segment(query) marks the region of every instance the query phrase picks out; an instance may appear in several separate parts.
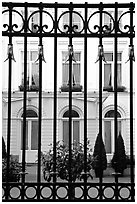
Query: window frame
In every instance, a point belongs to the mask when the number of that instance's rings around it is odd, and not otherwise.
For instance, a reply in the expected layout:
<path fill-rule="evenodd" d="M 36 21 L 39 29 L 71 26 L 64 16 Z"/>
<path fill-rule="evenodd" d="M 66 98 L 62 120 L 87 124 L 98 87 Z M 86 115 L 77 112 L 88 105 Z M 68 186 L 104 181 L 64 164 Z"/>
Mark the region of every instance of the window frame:
<path fill-rule="evenodd" d="M 76 59 L 76 62 L 72 61 L 72 83 L 75 81 L 75 84 L 76 82 L 76 85 L 80 85 L 81 83 L 81 51 L 75 51 L 74 56 L 74 58 L 76 54 L 79 54 L 79 60 Z M 66 62 L 67 57 L 68 55 L 68 51 L 62 51 L 62 86 L 65 86 L 69 84 L 69 66 L 69 61 Z M 77 82 L 78 80 L 78 84 L 76 81 L 76 77 L 75 78 L 75 80 L 73 79 L 73 76 L 75 76 L 74 74 L 74 65 L 79 65 L 77 69 L 79 69 L 79 76 L 77 78 L 78 78 Z M 63 72 L 64 74 L 63 68 L 64 70 L 64 65 L 66 66 L 68 70 L 67 72 L 68 74 L 67 74 L 68 76 L 66 77 L 64 77 Z M 67 78 L 68 78 L 66 84 L 64 78 Z M 65 56 L 66 54 L 66 57 L 63 57 L 63 55 Z"/>
<path fill-rule="evenodd" d="M 109 91 L 112 91 L 114 87 L 114 53 L 113 51 L 105 51 L 104 54 L 105 57 L 105 54 L 113 54 L 112 59 L 113 61 L 109 60 L 111 61 L 107 61 L 107 60 L 106 58 L 107 63 L 104 62 L 103 65 L 103 90 L 105 91 L 109 89 L 110 88 L 111 90 Z M 123 52 L 122 51 L 118 51 L 117 54 L 118 57 L 119 53 L 121 56 L 119 57 L 116 58 L 118 58 L 117 65 L 121 65 L 120 66 L 120 82 L 117 82 L 117 86 L 120 87 L 122 87 L 122 57 Z M 105 65 L 109 65 L 110 63 L 111 67 L 111 72 L 110 77 L 111 75 L 111 82 L 107 85 L 109 86 L 105 86 Z M 119 80 L 119 76 L 117 73 L 117 81 Z M 117 72 L 118 70 L 118 66 L 117 67 Z"/>

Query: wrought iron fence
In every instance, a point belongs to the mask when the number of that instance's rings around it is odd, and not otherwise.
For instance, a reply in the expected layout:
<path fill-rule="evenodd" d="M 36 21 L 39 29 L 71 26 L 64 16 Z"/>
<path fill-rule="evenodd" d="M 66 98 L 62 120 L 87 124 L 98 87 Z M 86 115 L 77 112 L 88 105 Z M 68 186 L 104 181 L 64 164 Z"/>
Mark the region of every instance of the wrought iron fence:
<path fill-rule="evenodd" d="M 3 27 L 2 35 L 8 39 L 8 54 L 7 56 L 9 72 L 8 77 L 8 112 L 7 135 L 7 171 L 6 182 L 3 182 L 3 201 L 86 201 L 134 201 L 134 177 L 133 154 L 133 72 L 134 50 L 133 39 L 135 35 L 133 21 L 134 3 L 127 3 L 123 4 L 119 3 L 109 4 L 105 4 L 101 3 L 97 4 L 81 4 L 37 3 L 19 3 L 3 2 L 3 15 L 8 13 L 8 24 L 4 24 Z M 114 38 L 114 66 L 115 70 L 114 77 L 114 108 L 115 114 L 114 118 L 115 124 L 115 143 L 116 145 L 117 133 L 117 62 L 118 40 L 120 38 L 128 38 L 130 41 L 129 47 L 130 81 L 130 145 L 131 173 L 130 182 L 126 183 L 119 183 L 118 180 L 117 174 L 115 174 L 115 183 L 105 183 L 101 175 L 99 179 L 99 183 L 95 183 L 87 181 L 87 97 L 87 38 L 98 38 L 98 57 L 97 61 L 99 62 L 99 133 L 102 138 L 102 61 L 105 60 L 103 49 L 103 38 Z M 57 39 L 61 37 L 65 37 L 69 39 L 68 53 L 69 69 L 69 153 L 69 182 L 57 182 L 56 167 L 56 144 L 57 140 L 56 136 L 57 130 L 57 78 L 58 74 L 57 69 Z M 38 128 L 38 153 L 37 176 L 37 183 L 30 183 L 25 181 L 26 149 L 25 151 L 26 137 L 26 118 L 27 80 L 27 42 L 29 37 L 37 37 L 39 40 L 38 55 L 37 61 L 39 62 L 39 110 L 38 119 L 39 123 Z M 24 38 L 24 69 L 23 110 L 23 136 L 22 174 L 21 183 L 9 182 L 10 145 L 11 137 L 11 101 L 12 61 L 16 61 L 13 51 L 13 37 L 20 37 Z M 71 165 L 72 154 L 71 150 L 72 138 L 72 118 L 71 114 L 72 110 L 72 62 L 74 60 L 73 41 L 74 38 L 84 38 L 84 171 L 83 182 L 72 182 Z M 42 61 L 45 61 L 42 40 L 47 37 L 52 37 L 54 40 L 54 107 L 53 138 L 53 150 L 54 154 L 53 161 L 53 182 L 41 182 L 41 138 L 42 98 Z M 126 14 L 130 14 L 130 22 L 128 25 L 124 25 L 122 30 L 120 25 L 120 21 Z M 69 17 L 69 22 L 62 28 L 60 25 L 60 21 L 67 13 Z M 82 23 L 80 28 L 73 23 L 73 15 L 77 15 L 80 19 Z M 21 26 L 14 23 L 13 16 L 16 13 L 22 20 Z M 31 18 L 36 14 L 38 14 L 39 18 L 38 24 L 30 25 Z M 103 23 L 103 15 L 105 14 L 109 16 L 111 22 L 108 26 Z M 72 195 L 72 187 L 76 189 L 78 188 L 82 193 L 79 197 Z M 50 26 L 48 24 L 43 24 L 43 16 L 44 12 L 50 20 Z M 121 196 L 121 192 L 124 188 L 129 195 L 125 198 Z M 27 190 L 32 188 L 34 192 L 30 198 L 27 194 Z M 91 22 L 94 16 L 98 15 L 99 19 L 98 23 Z M 18 192 L 15 198 L 11 196 L 11 191 L 16 189 Z M 109 12 L 103 9 L 114 9 L 114 17 Z M 125 9 L 121 16 L 118 16 L 118 12 L 120 8 Z M 60 189 L 64 190 L 64 194 L 61 198 L 58 193 Z M 84 13 L 82 16 L 76 9 L 83 9 Z M 43 191 L 50 191 L 49 196 L 44 196 Z M 107 197 L 106 193 L 106 189 L 111 190 L 111 194 Z M 29 16 L 28 9 L 33 8 L 33 11 Z M 51 14 L 46 8 L 52 8 L 53 10 Z M 59 9 L 64 9 L 61 14 L 58 13 Z M 88 13 L 90 9 L 94 9 L 90 14 Z M 23 13 L 18 10 L 20 7 Z M 118 148 L 115 144 L 115 150 Z M 92 191 L 96 191 L 95 195 Z"/>

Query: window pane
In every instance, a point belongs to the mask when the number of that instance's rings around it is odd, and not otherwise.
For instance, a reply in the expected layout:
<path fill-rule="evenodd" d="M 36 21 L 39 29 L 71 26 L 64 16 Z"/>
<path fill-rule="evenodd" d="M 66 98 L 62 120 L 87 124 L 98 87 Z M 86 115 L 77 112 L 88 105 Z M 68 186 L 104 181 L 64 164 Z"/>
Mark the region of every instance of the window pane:
<path fill-rule="evenodd" d="M 80 64 L 76 63 L 78 64 L 73 64 L 73 75 L 74 79 L 72 80 L 74 80 L 76 84 L 80 84 Z"/>
<path fill-rule="evenodd" d="M 122 82 L 121 84 L 121 64 L 118 64 L 117 67 L 117 85 L 120 86 L 121 86 Z"/>
<path fill-rule="evenodd" d="M 105 59 L 108 63 L 108 61 L 113 61 L 113 53 L 106 53 L 103 55 L 105 55 Z"/>
<path fill-rule="evenodd" d="M 74 54 L 76 61 L 81 61 L 81 53 L 75 52 L 74 53 Z"/>
<path fill-rule="evenodd" d="M 78 143 L 79 141 L 79 121 L 73 121 L 73 142 L 74 142 Z"/>
<path fill-rule="evenodd" d="M 64 144 L 68 145 L 69 143 L 69 122 L 67 121 L 63 121 L 63 138 Z"/>
<path fill-rule="evenodd" d="M 121 121 L 118 121 L 118 135 L 121 134 Z"/>
<path fill-rule="evenodd" d="M 105 134 L 105 139 L 104 137 L 105 141 L 105 145 L 106 153 L 111 153 L 111 121 L 106 121 L 104 122 Z"/>
<path fill-rule="evenodd" d="M 39 85 L 39 68 L 38 64 L 33 63 L 32 66 L 32 85 L 40 86 Z"/>
<path fill-rule="evenodd" d="M 37 58 L 38 52 L 36 51 L 31 51 L 30 54 L 30 59 L 31 61 L 35 61 Z"/>
<path fill-rule="evenodd" d="M 37 150 L 38 148 L 38 121 L 32 121 L 31 134 L 31 150 Z"/>
<path fill-rule="evenodd" d="M 122 53 L 117 53 L 117 59 L 118 61 L 122 61 Z"/>
<path fill-rule="evenodd" d="M 104 64 L 104 87 L 111 86 L 112 84 L 112 80 L 111 82 L 112 78 L 111 65 L 112 64 Z"/>
<path fill-rule="evenodd" d="M 28 121 L 26 121 L 26 141 L 25 150 L 28 150 Z M 23 150 L 23 121 L 21 121 L 21 150 Z"/>
<path fill-rule="evenodd" d="M 67 51 L 63 51 L 62 54 L 62 61 L 66 61 L 68 53 Z"/>
<path fill-rule="evenodd" d="M 69 74 L 69 64 L 67 64 L 63 63 L 63 70 L 62 74 L 63 74 L 62 78 L 63 84 L 68 84 L 69 76 L 68 78 Z"/>

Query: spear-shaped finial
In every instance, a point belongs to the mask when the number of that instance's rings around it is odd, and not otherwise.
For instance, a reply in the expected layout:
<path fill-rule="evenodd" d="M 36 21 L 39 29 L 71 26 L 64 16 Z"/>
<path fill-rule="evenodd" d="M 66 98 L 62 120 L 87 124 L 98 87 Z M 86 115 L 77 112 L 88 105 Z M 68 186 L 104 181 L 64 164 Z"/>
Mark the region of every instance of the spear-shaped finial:
<path fill-rule="evenodd" d="M 130 59 L 134 61 L 135 61 L 134 49 L 134 45 L 129 45 L 129 50 L 128 54 L 129 58 L 128 59 L 125 63 L 127 63 Z"/>
<path fill-rule="evenodd" d="M 74 56 L 73 45 L 68 45 L 68 53 L 67 58 L 65 62 L 65 64 L 68 60 L 69 62 L 69 56 L 71 56 L 73 61 L 76 62 L 76 60 Z"/>
<path fill-rule="evenodd" d="M 35 64 L 40 58 L 41 56 L 42 61 L 44 61 L 46 63 L 44 56 L 43 47 L 43 45 L 38 45 L 38 56 L 36 60 L 35 59 Z"/>
<path fill-rule="evenodd" d="M 98 48 L 98 55 L 97 59 L 95 63 L 97 63 L 101 58 L 106 64 L 107 62 L 105 59 L 104 52 L 103 45 L 99 45 Z"/>
<path fill-rule="evenodd" d="M 15 62 L 16 62 L 13 51 L 13 44 L 8 44 L 7 57 L 5 61 L 3 62 L 6 62 L 11 56 L 11 59 Z"/>

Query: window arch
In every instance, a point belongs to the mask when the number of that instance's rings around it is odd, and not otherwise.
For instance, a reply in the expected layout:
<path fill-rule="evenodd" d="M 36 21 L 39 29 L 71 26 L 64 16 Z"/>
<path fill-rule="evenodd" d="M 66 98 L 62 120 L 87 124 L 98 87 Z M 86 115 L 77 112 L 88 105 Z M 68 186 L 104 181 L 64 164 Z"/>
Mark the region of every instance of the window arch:
<path fill-rule="evenodd" d="M 28 150 L 37 150 L 38 148 L 38 116 L 36 112 L 34 110 L 30 109 L 28 110 L 26 110 L 26 144 L 25 149 Z M 23 123 L 23 119 L 24 113 L 22 113 L 21 118 L 22 119 L 21 122 L 21 150 L 23 150 L 23 130 L 24 126 Z"/>
<path fill-rule="evenodd" d="M 72 118 L 79 118 L 79 114 L 74 110 L 72 110 L 71 113 Z M 68 110 L 63 114 L 63 118 L 68 118 L 69 116 L 69 110 Z"/>
<path fill-rule="evenodd" d="M 113 110 L 109 110 L 105 115 L 104 117 L 107 118 L 114 118 L 115 114 L 115 111 Z M 117 118 L 121 118 L 121 114 L 117 111 Z"/>
<path fill-rule="evenodd" d="M 27 110 L 26 113 L 26 117 L 29 118 L 38 117 L 37 113 L 33 110 Z M 21 117 L 25 116 L 24 115 L 24 113 L 22 113 Z"/>
<path fill-rule="evenodd" d="M 72 115 L 71 113 L 72 119 L 72 140 L 73 144 L 74 142 L 78 143 L 79 142 L 80 132 L 80 123 L 79 119 L 80 117 L 77 111 L 73 110 L 72 111 Z M 69 143 L 70 134 L 69 133 L 69 110 L 67 110 L 63 115 L 63 139 L 64 143 L 68 145 Z"/>
<path fill-rule="evenodd" d="M 115 112 L 114 110 L 110 110 L 106 112 L 104 116 L 104 139 L 106 151 L 106 153 L 111 154 L 114 150 L 114 122 Z M 117 111 L 117 133 L 120 134 L 118 133 L 122 131 L 122 125 L 121 114 Z"/>

